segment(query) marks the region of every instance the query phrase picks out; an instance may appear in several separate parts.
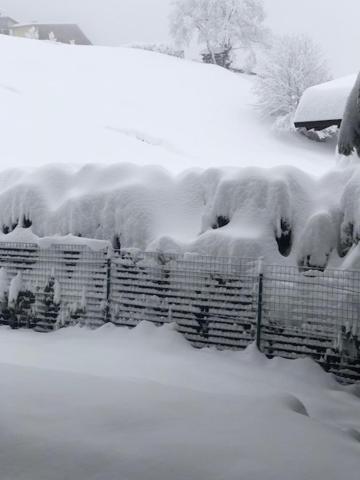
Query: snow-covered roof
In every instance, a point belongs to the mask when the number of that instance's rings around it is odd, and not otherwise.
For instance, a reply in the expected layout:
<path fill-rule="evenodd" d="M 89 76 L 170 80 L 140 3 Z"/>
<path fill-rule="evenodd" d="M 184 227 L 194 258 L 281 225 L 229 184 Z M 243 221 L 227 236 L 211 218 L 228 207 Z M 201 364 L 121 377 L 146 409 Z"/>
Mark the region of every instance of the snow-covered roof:
<path fill-rule="evenodd" d="M 53 34 L 57 40 L 62 43 L 69 43 L 72 41 L 78 45 L 91 45 L 91 41 L 85 35 L 78 25 L 74 24 L 48 23 L 43 24 L 45 23 L 30 22 L 32 23 L 18 24 L 12 26 L 12 30 L 16 31 L 24 28 L 28 28 L 35 27 L 38 31 L 40 41 L 49 39 L 49 35 Z"/>
<path fill-rule="evenodd" d="M 304 93 L 297 109 L 295 117 L 295 124 L 304 123 L 326 121 L 332 121 L 337 120 L 340 124 L 343 115 L 347 99 L 356 80 L 356 75 L 351 75 L 308 88 Z"/>

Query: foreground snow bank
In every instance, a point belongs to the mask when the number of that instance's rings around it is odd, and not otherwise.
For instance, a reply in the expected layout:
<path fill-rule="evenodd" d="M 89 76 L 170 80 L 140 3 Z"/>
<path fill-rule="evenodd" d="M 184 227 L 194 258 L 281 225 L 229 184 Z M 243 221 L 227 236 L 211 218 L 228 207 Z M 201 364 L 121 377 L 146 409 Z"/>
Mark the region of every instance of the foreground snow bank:
<path fill-rule="evenodd" d="M 124 478 L 131 480 L 181 478 L 202 479 L 303 480 L 307 478 L 322 480 L 357 480 L 360 467 L 360 399 L 342 387 L 310 360 L 267 360 L 252 346 L 243 352 L 220 352 L 213 350 L 194 351 L 169 325 L 159 328 L 144 322 L 132 331 L 108 326 L 96 331 L 74 328 L 43 336 L 29 331 L 14 331 L 4 328 L 0 329 L 0 373 L 2 380 L 0 396 L 1 416 L 0 420 L 1 466 L 3 478 L 35 480 L 74 478 L 80 480 Z"/>

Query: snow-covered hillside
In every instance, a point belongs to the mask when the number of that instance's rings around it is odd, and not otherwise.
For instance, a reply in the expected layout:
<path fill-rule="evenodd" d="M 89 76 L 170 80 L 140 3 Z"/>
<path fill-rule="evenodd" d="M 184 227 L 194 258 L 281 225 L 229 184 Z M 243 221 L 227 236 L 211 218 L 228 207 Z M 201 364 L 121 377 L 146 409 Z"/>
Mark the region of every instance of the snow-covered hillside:
<path fill-rule="evenodd" d="M 0 78 L 1 130 L 0 154 L 3 167 L 17 167 L 0 173 L 0 224 L 6 234 L 25 219 L 31 221 L 33 232 L 39 236 L 71 233 L 94 238 L 110 240 L 118 234 L 122 246 L 219 255 L 264 256 L 269 262 L 319 266 L 341 266 L 345 254 L 347 267 L 356 266 L 359 260 L 355 245 L 360 235 L 359 215 L 353 199 L 359 187 L 357 166 L 335 169 L 335 145 L 318 144 L 296 134 L 281 134 L 274 132 L 253 107 L 252 81 L 249 77 L 236 75 L 218 67 L 189 62 L 158 54 L 133 49 L 67 46 L 0 36 L 2 67 Z M 47 164 L 38 169 L 19 166 Z"/>
<path fill-rule="evenodd" d="M 236 166 L 269 166 L 282 164 L 299 166 L 299 157 L 302 168 L 318 173 L 329 167 L 333 162 L 329 150 L 318 145 L 312 146 L 303 138 L 281 139 L 270 131 L 268 124 L 262 125 L 252 105 L 255 101 L 251 92 L 252 80 L 245 76 L 238 76 L 218 67 L 188 62 L 149 52 L 123 48 L 67 46 L 0 36 L 0 53 L 2 64 L 0 78 L 1 130 L 0 156 L 3 166 L 35 165 L 53 163 L 94 163 L 124 162 L 161 165 L 171 171 L 179 172 L 189 167 Z"/>
<path fill-rule="evenodd" d="M 50 335 L 41 335 L 25 330 L 15 332 L 5 328 L 0 329 L 1 420 L 0 439 L 1 478 L 15 480 L 115 480 L 167 480 L 172 479 L 223 480 L 358 480 L 360 467 L 360 403 L 354 387 L 341 387 L 309 359 L 289 360 L 279 359 L 269 360 L 252 346 L 244 352 L 224 352 L 194 349 L 169 325 L 160 328 L 144 323 L 133 330 L 121 329 L 109 325 L 97 331 L 75 328 L 62 330 Z"/>

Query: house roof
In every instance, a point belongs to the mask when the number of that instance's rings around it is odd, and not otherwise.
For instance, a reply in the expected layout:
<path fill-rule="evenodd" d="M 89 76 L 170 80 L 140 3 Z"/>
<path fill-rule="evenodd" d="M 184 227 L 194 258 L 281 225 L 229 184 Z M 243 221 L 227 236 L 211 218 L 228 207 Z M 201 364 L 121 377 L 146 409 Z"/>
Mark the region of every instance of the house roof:
<path fill-rule="evenodd" d="M 334 125 L 340 126 L 343 116 L 347 100 L 350 94 L 356 79 L 356 75 L 352 75 L 344 77 L 309 88 L 305 91 L 301 99 L 295 115 L 295 127 L 299 128 L 304 127 L 309 129 L 313 128 L 319 130 Z"/>
<path fill-rule="evenodd" d="M 27 24 L 18 24 L 13 27 L 14 30 L 26 27 L 36 27 L 38 31 L 40 41 L 41 40 L 48 40 L 50 34 L 54 34 L 55 38 L 62 43 L 69 43 L 73 42 L 78 45 L 91 45 L 91 41 L 85 35 L 78 25 L 74 24 L 48 24 L 31 23 Z"/>
<path fill-rule="evenodd" d="M 6 28 L 13 25 L 17 24 L 17 21 L 16 21 L 12 18 L 8 16 L 4 16 L 0 15 L 0 28 Z"/>

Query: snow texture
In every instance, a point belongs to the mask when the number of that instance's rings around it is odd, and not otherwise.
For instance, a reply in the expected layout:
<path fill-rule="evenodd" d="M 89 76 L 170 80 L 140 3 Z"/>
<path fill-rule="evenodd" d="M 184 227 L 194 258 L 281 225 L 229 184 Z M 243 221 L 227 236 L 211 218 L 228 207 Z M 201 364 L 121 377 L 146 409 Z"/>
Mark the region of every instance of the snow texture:
<path fill-rule="evenodd" d="M 169 325 L 159 328 L 143 322 L 134 330 L 118 329 L 109 325 L 95 331 L 77 328 L 61 330 L 49 335 L 41 335 L 28 331 L 12 331 L 4 327 L 0 329 L 1 416 L 0 420 L 1 476 L 13 480 L 62 480 L 66 478 L 93 480 L 98 479 L 159 480 L 178 479 L 207 480 L 212 479 L 291 480 L 358 480 L 360 467 L 360 402 L 355 389 L 343 388 L 309 359 L 288 360 L 280 359 L 268 360 L 253 345 L 243 352 L 221 352 L 209 349 L 199 351 L 193 348 Z"/>
<path fill-rule="evenodd" d="M 108 248 L 112 245 L 109 241 L 99 240 L 75 236 L 69 233 L 69 234 L 63 236 L 55 234 L 49 237 L 40 237 L 33 233 L 32 228 L 24 228 L 18 225 L 14 230 L 5 235 L 0 233 L 0 242 L 24 243 L 37 245 L 41 249 L 47 249 L 54 245 L 72 245 L 85 246 L 94 251 L 100 251 Z"/>
<path fill-rule="evenodd" d="M 54 243 L 87 245 L 94 250 L 101 250 L 110 246 L 113 238 L 117 238 L 121 247 L 177 253 L 193 253 L 218 256 L 263 257 L 266 263 L 340 267 L 350 249 L 358 244 L 360 237 L 359 204 L 352 200 L 360 195 L 360 170 L 356 164 L 334 169 L 322 177 L 315 178 L 293 167 L 226 169 L 193 170 L 174 176 L 157 167 L 139 167 L 134 165 L 120 164 L 116 166 L 103 167 L 90 165 L 73 172 L 66 167 L 44 167 L 13 177 L 7 172 L 0 174 L 0 224 L 5 232 L 17 225 L 10 233 L 0 235 L 0 241 L 34 243 L 45 249 Z M 31 228 L 20 227 L 23 218 L 32 223 Z M 77 191 L 74 196 L 74 183 Z"/>

